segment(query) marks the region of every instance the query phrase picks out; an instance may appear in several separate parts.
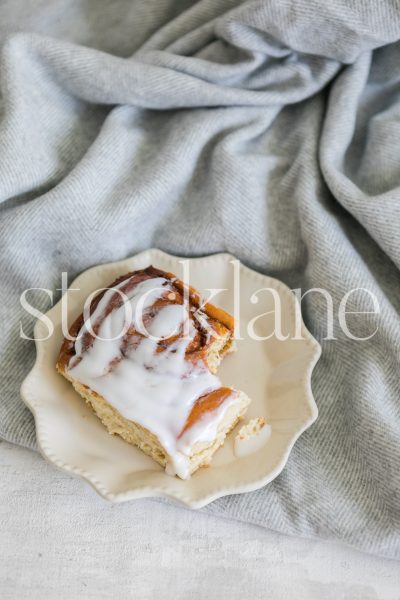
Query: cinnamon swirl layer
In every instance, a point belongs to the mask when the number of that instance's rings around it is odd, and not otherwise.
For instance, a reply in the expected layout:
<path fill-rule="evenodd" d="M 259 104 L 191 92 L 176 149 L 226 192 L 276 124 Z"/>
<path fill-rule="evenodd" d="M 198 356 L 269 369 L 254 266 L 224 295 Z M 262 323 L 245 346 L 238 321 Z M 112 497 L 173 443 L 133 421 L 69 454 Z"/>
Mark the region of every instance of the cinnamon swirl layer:
<path fill-rule="evenodd" d="M 140 447 L 173 473 L 185 479 L 193 470 L 193 455 L 200 450 L 204 453 L 224 432 L 220 430 L 226 414 L 236 415 L 235 406 L 243 412 L 243 394 L 222 386 L 214 373 L 223 355 L 232 349 L 234 324 L 231 316 L 211 304 L 203 304 L 197 291 L 188 287 L 172 274 L 151 266 L 145 269 L 124 275 L 96 296 L 91 303 L 86 315 L 82 314 L 71 327 L 70 334 L 76 341 L 65 339 L 60 352 L 57 368 L 89 402 L 111 432 L 115 432 Z"/>

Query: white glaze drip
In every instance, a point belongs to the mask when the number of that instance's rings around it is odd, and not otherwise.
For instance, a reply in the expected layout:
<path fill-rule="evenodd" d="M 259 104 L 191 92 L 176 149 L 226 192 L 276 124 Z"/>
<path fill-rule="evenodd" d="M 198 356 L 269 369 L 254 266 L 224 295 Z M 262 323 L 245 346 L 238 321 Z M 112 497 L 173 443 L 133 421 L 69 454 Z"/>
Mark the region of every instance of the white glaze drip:
<path fill-rule="evenodd" d="M 202 364 L 194 365 L 185 359 L 185 353 L 197 331 L 190 320 L 187 324 L 188 335 L 181 337 L 161 352 L 156 352 L 158 340 L 180 333 L 188 316 L 183 305 L 171 304 L 161 308 L 148 327 L 148 337 L 143 338 L 136 347 L 121 354 L 121 338 L 114 339 L 123 329 L 126 316 L 124 305 L 111 311 L 100 324 L 98 336 L 84 353 L 81 340 L 88 327 L 86 322 L 79 332 L 80 339 L 75 343 L 75 351 L 80 360 L 76 365 L 73 357 L 70 362 L 69 371 L 73 377 L 101 395 L 126 418 L 143 426 L 156 435 L 171 459 L 167 472 L 185 478 L 189 476 L 189 458 L 191 446 L 199 441 L 212 441 L 225 411 L 236 399 L 235 393 L 221 405 L 219 409 L 203 417 L 178 438 L 197 399 L 207 393 L 222 386 L 220 380 Z M 131 306 L 132 324 L 140 332 L 140 327 L 135 310 L 145 295 L 144 310 L 149 307 L 171 287 L 169 281 L 163 278 L 152 278 L 140 283 L 126 295 Z M 101 318 L 116 289 L 120 289 L 127 281 L 106 292 L 91 317 L 92 327 Z"/>

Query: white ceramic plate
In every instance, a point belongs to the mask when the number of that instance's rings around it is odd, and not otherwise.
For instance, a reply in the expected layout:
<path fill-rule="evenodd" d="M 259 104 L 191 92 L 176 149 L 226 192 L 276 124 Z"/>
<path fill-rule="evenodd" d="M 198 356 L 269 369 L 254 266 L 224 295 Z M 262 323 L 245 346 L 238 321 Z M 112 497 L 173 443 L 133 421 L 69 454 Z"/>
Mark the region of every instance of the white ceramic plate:
<path fill-rule="evenodd" d="M 107 499 L 118 502 L 145 497 L 165 497 L 193 508 L 199 508 L 221 496 L 255 490 L 273 480 L 283 469 L 296 439 L 317 417 L 317 409 L 311 390 L 311 373 L 320 355 L 320 347 L 301 321 L 301 339 L 294 340 L 295 330 L 296 301 L 292 292 L 282 283 L 240 265 L 240 316 L 242 340 L 237 341 L 238 350 L 223 361 L 219 374 L 223 384 L 243 390 L 253 399 L 247 417 L 265 416 L 273 431 L 266 445 L 255 454 L 239 459 L 233 455 L 234 432 L 214 457 L 211 467 L 199 470 L 188 482 L 166 475 L 163 469 L 148 457 L 116 436 L 110 436 L 100 422 L 68 382 L 55 371 L 55 364 L 62 341 L 60 301 L 46 315 L 54 323 L 54 333 L 47 341 L 37 341 L 49 332 L 42 321 L 37 321 L 34 332 L 37 350 L 36 363 L 22 385 L 21 392 L 24 401 L 34 414 L 39 447 L 44 457 L 58 467 L 82 477 Z M 81 313 L 84 301 L 92 291 L 108 285 L 119 276 L 150 264 L 175 273 L 179 278 L 183 275 L 181 259 L 153 249 L 119 262 L 97 266 L 81 274 L 70 286 L 79 290 L 68 293 L 68 315 L 70 324 Z M 227 288 L 216 296 L 213 302 L 230 312 L 234 310 L 234 257 L 227 254 L 189 259 L 190 283 L 208 296 L 208 288 Z M 247 332 L 248 322 L 263 313 L 270 313 L 257 319 L 254 331 L 260 336 L 268 336 L 274 329 L 274 307 L 273 292 L 258 292 L 258 303 L 251 302 L 251 295 L 262 288 L 276 290 L 281 302 L 282 333 L 290 336 L 283 342 L 273 336 L 264 341 L 254 340 Z"/>

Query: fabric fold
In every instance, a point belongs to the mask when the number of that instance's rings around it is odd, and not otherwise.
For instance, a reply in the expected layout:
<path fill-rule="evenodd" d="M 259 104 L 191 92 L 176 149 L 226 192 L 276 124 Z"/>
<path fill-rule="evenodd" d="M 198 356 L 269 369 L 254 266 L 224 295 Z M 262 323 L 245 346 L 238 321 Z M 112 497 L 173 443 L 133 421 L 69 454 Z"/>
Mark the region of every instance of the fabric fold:
<path fill-rule="evenodd" d="M 327 335 L 327 301 L 320 292 L 309 292 L 302 302 L 306 325 L 322 344 L 322 357 L 313 374 L 313 390 L 319 409 L 319 420 L 297 441 L 284 472 L 267 487 L 252 493 L 219 499 L 204 510 L 293 534 L 337 539 L 385 556 L 400 557 L 400 414 L 399 409 L 400 309 L 400 135 L 400 19 L 397 2 L 329 2 L 280 0 L 172 2 L 119 0 L 110 4 L 77 0 L 29 4 L 18 0 L 0 7 L 0 239 L 2 345 L 0 355 L 0 437 L 36 449 L 33 418 L 20 399 L 19 388 L 35 359 L 34 343 L 19 336 L 32 334 L 34 319 L 21 308 L 20 296 L 28 287 L 53 290 L 53 303 L 60 298 L 61 271 L 68 271 L 69 282 L 89 266 L 121 259 L 153 245 L 176 255 L 198 256 L 226 250 L 248 265 L 305 292 L 320 287 L 332 296 L 334 340 Z M 52 304 L 47 292 L 31 290 L 30 302 L 44 313 Z M 346 335 L 338 319 L 339 304 L 350 291 L 347 322 L 353 337 Z M 372 294 L 379 304 L 379 313 L 371 309 Z"/>

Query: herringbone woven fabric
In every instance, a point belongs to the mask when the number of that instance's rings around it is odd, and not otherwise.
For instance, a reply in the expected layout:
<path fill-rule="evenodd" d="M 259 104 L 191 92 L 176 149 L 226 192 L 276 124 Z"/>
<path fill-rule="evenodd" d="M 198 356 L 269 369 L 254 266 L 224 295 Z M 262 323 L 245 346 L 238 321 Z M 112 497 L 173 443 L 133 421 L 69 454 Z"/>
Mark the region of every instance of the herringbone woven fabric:
<path fill-rule="evenodd" d="M 297 442 L 285 471 L 272 484 L 254 493 L 218 500 L 205 510 L 290 533 L 341 539 L 371 552 L 400 557 L 400 413 L 399 384 L 400 148 L 400 10 L 398 1 L 267 0 L 240 2 L 234 0 L 202 1 L 117 0 L 111 3 L 79 0 L 49 2 L 16 0 L 0 4 L 0 141 L 1 315 L 2 319 L 0 433 L 6 439 L 35 449 L 33 418 L 20 400 L 18 387 L 34 361 L 34 344 L 19 337 L 19 321 L 27 334 L 32 331 L 33 319 L 19 308 L 19 295 L 29 287 L 59 288 L 61 271 L 68 271 L 70 278 L 94 264 L 120 259 L 152 246 L 189 257 L 227 250 L 253 268 L 280 278 L 293 288 L 324 288 L 332 294 L 336 312 L 342 296 L 352 288 L 368 288 L 379 300 L 380 313 L 347 317 L 352 333 L 361 338 L 379 329 L 368 342 L 346 338 L 335 319 L 335 340 L 326 340 L 325 300 L 318 294 L 309 294 L 304 302 L 306 324 L 322 343 L 323 353 L 312 382 L 320 413 L 319 421 Z M 353 296 L 352 311 L 372 310 L 369 297 Z M 34 298 L 37 308 L 49 309 L 50 298 L 39 291 Z"/>

